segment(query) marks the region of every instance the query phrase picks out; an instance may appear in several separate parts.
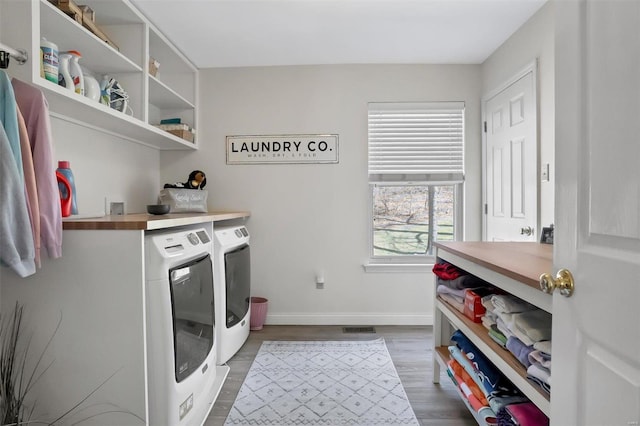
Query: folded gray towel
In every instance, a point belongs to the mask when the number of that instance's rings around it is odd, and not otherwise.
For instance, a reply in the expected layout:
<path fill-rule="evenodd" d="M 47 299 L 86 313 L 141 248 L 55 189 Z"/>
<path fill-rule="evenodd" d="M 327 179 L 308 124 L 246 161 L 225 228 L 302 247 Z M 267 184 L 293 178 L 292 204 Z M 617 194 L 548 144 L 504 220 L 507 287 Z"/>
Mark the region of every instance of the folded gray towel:
<path fill-rule="evenodd" d="M 540 309 L 524 312 L 514 315 L 513 320 L 513 327 L 517 330 L 523 333 L 534 342 L 549 340 L 551 337 L 552 319 L 552 315 Z"/>

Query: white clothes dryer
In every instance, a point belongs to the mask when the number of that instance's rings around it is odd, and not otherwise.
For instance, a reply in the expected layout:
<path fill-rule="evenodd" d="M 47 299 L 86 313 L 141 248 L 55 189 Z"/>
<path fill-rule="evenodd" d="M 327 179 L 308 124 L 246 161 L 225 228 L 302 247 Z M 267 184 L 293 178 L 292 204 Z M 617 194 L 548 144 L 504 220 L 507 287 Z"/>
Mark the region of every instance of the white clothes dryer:
<path fill-rule="evenodd" d="M 218 227 L 214 226 L 214 287 L 216 306 L 217 363 L 221 365 L 227 362 L 242 346 L 248 337 L 250 328 L 250 301 L 251 283 L 249 234 L 245 226 L 226 226 Z"/>
<path fill-rule="evenodd" d="M 216 366 L 216 350 L 215 323 L 212 251 L 212 222 L 200 225 L 145 232 L 145 265 L 146 287 L 145 291 L 148 369 L 149 424 L 158 425 L 197 426 L 203 424 L 211 410 L 228 372 L 228 367 Z"/>

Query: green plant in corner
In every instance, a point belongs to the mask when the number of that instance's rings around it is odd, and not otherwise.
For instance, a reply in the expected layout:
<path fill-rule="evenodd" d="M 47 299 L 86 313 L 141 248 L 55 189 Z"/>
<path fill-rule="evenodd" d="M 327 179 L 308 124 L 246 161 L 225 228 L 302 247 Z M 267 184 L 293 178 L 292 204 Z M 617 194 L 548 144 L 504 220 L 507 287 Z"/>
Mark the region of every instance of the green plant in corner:
<path fill-rule="evenodd" d="M 0 332 L 2 347 L 2 351 L 0 355 L 0 412 L 3 425 L 23 424 L 24 419 L 29 419 L 33 411 L 34 406 L 29 410 L 25 405 L 25 398 L 34 383 L 36 368 L 28 378 L 25 377 L 26 349 L 20 357 L 18 353 L 18 345 L 20 341 L 20 332 L 23 308 L 16 302 L 12 315 L 8 318 L 0 318 Z"/>
<path fill-rule="evenodd" d="M 21 335 L 23 308 L 17 301 L 12 313 L 8 318 L 3 318 L 0 312 L 0 342 L 2 346 L 0 356 L 0 424 L 4 426 L 35 424 L 55 425 L 75 411 L 96 392 L 119 371 L 116 371 L 77 403 L 53 420 L 49 421 L 31 419 L 35 408 L 35 401 L 31 406 L 27 406 L 27 396 L 38 381 L 52 365 L 53 361 L 42 368 L 44 356 L 60 326 L 62 317 L 58 321 L 55 329 L 38 358 L 30 374 L 26 370 L 28 353 L 31 342 L 30 337 L 23 345 Z M 90 415 L 73 424 L 79 423 L 90 418 L 110 412 L 125 413 L 134 417 L 145 423 L 144 419 L 131 412 L 115 409 L 94 415 Z"/>

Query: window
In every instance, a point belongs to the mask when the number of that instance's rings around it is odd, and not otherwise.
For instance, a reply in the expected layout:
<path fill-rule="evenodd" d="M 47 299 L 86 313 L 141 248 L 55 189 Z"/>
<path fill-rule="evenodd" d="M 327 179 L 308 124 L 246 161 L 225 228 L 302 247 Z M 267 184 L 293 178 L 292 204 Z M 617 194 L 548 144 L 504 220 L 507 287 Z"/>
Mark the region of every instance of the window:
<path fill-rule="evenodd" d="M 464 163 L 464 102 L 437 102 L 433 103 L 370 103 L 368 114 L 368 168 L 371 197 L 371 208 L 370 257 L 371 263 L 414 264 L 430 262 L 434 241 L 455 240 L 460 233 L 461 204 Z"/>

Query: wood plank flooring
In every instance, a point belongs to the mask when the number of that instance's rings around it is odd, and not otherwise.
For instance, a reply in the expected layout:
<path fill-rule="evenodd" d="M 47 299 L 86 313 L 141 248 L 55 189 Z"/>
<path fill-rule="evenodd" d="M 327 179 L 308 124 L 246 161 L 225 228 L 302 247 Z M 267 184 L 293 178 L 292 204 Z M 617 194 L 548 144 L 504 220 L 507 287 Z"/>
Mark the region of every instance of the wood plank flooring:
<path fill-rule="evenodd" d="M 258 350 L 264 340 L 368 340 L 382 337 L 385 341 L 407 395 L 421 426 L 469 426 L 477 424 L 456 393 L 454 385 L 443 372 L 440 384 L 432 384 L 432 349 L 433 335 L 431 326 L 375 326 L 375 333 L 344 333 L 342 326 L 285 326 L 265 325 L 263 330 L 251 332 L 248 339 L 238 353 L 227 362 L 230 372 L 218 398 L 204 426 L 222 426 Z"/>

